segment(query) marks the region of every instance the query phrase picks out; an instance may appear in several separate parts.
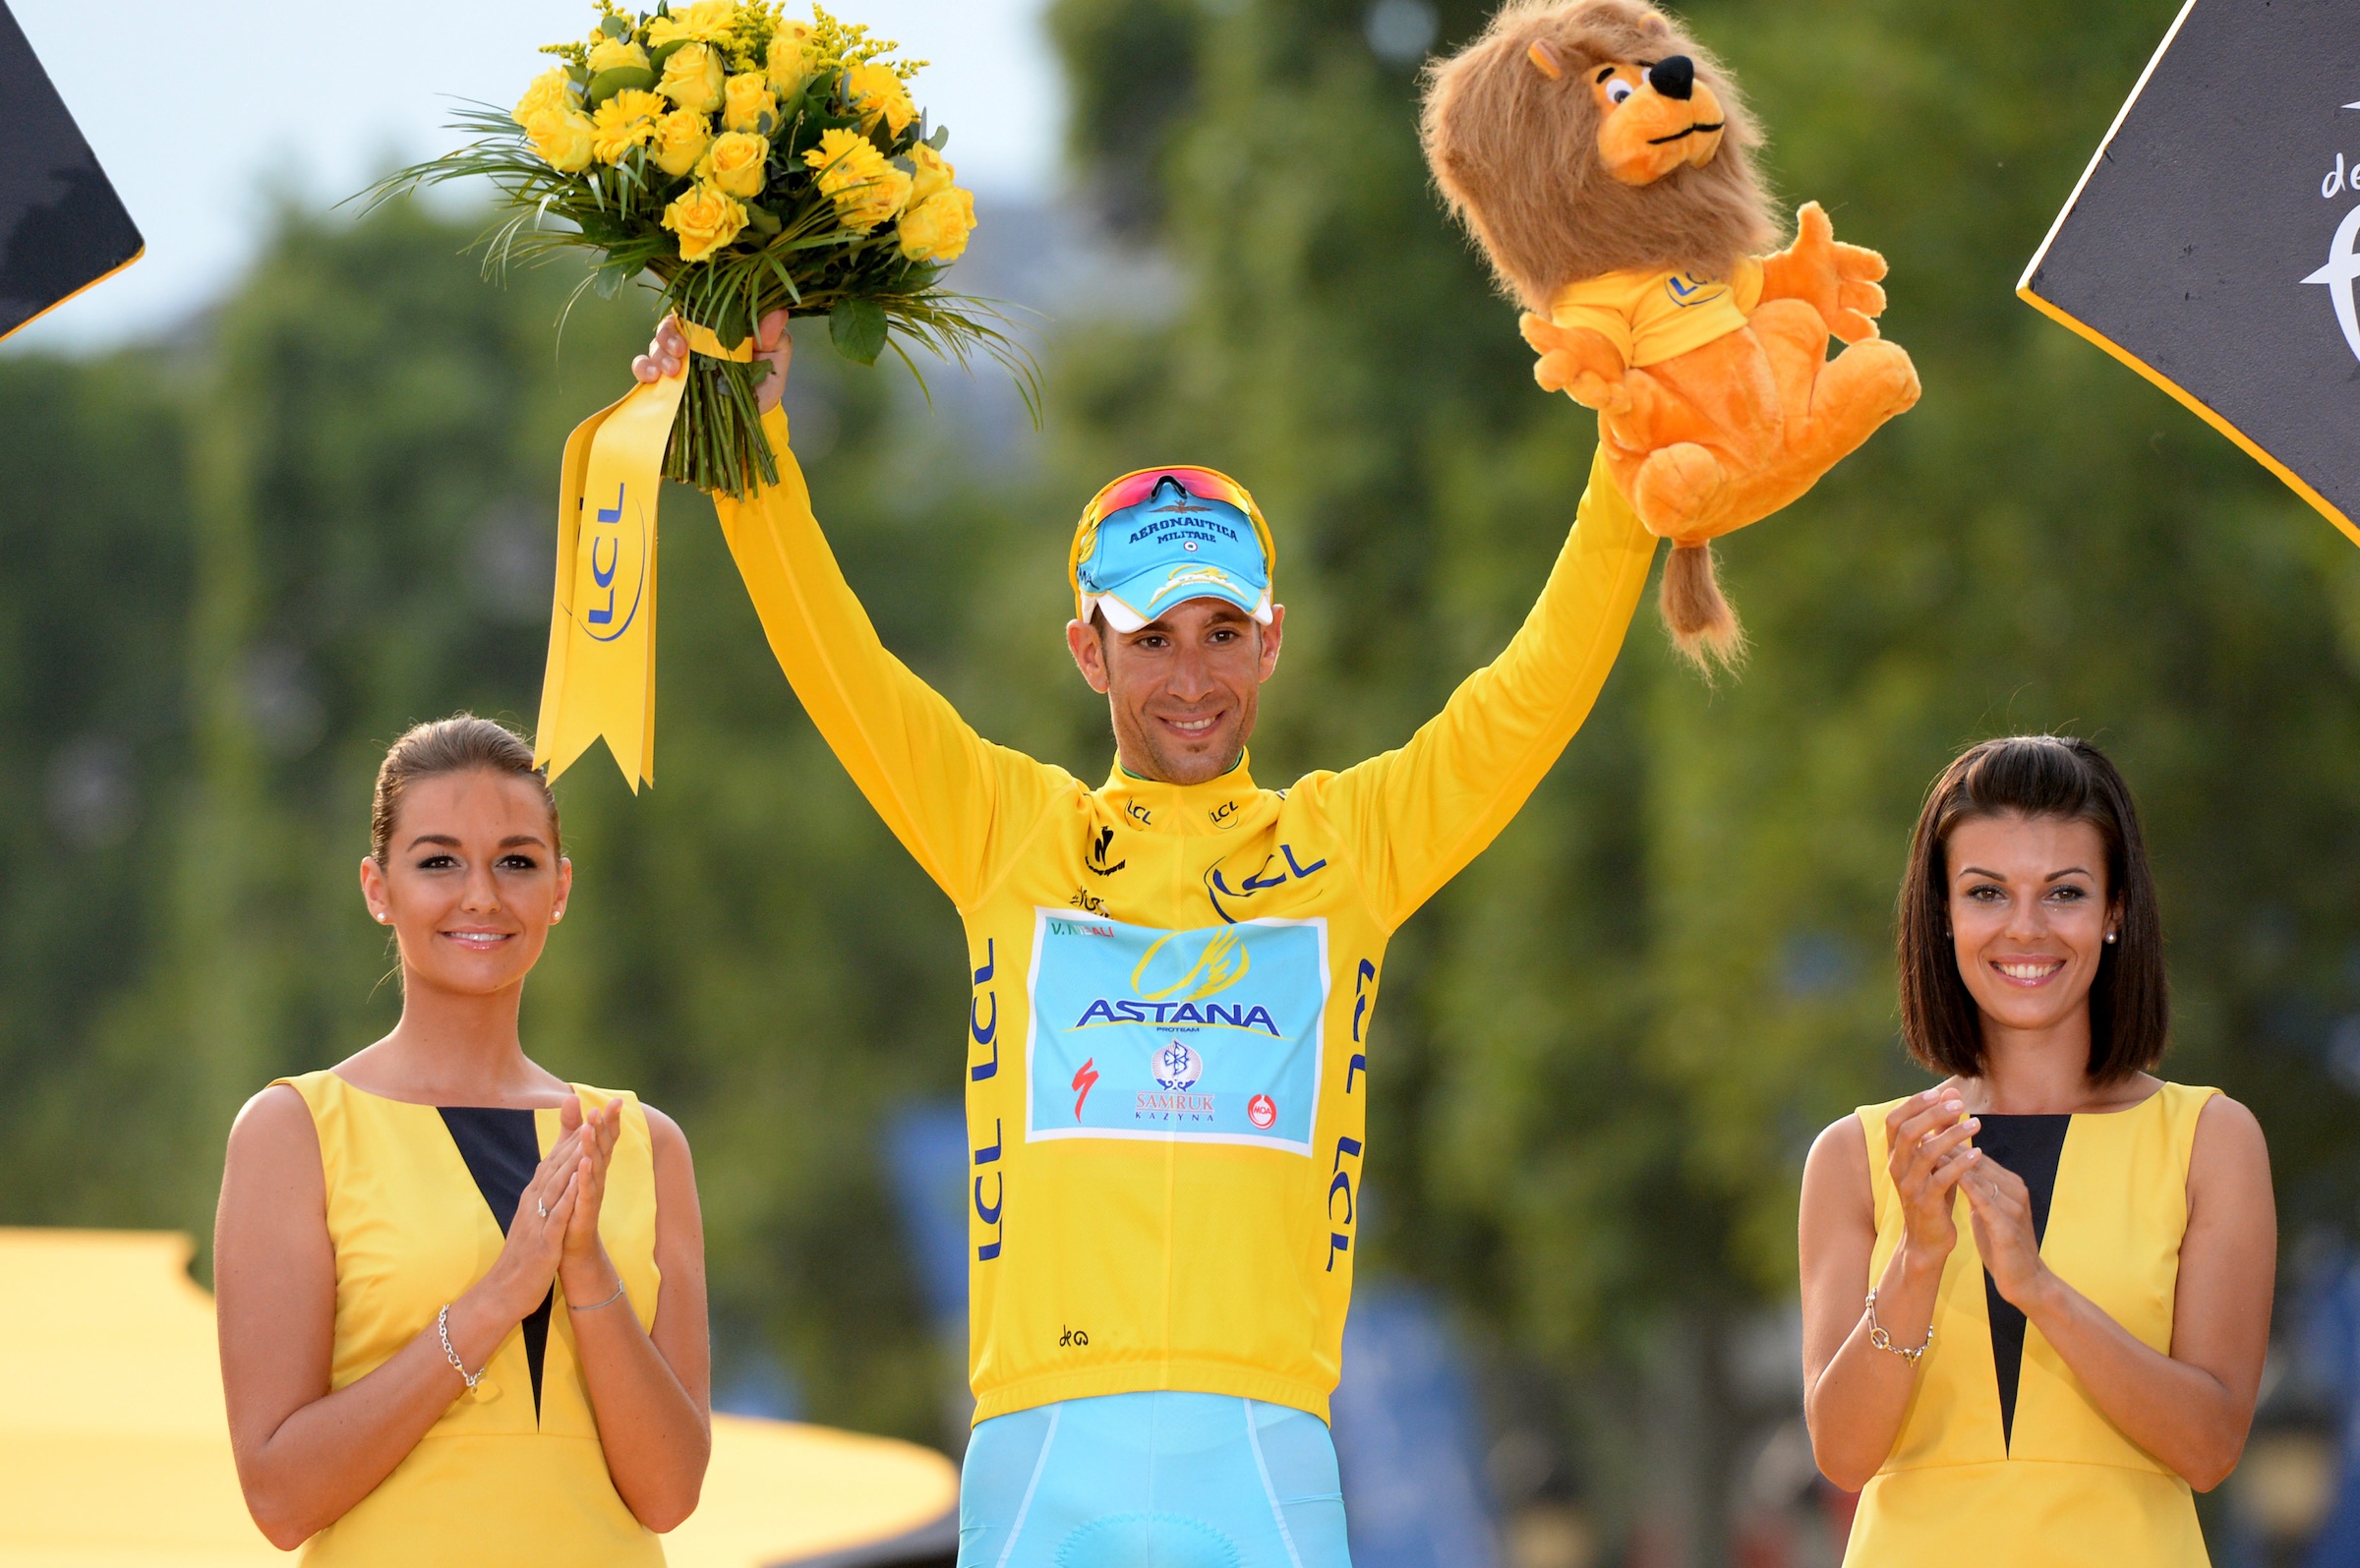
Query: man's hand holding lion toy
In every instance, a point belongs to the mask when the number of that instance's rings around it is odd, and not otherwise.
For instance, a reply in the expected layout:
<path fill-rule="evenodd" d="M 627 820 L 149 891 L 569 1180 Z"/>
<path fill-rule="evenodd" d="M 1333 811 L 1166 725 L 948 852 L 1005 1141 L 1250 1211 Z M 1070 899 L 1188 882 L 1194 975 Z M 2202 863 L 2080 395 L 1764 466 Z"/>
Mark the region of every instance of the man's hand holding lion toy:
<path fill-rule="evenodd" d="M 1603 461 L 1646 527 L 1676 544 L 1663 583 L 1663 611 L 1682 651 L 1698 662 L 1736 659 L 1742 635 L 1716 583 L 1708 541 L 1780 510 L 1920 393 L 1909 355 L 1877 335 L 1885 262 L 1875 252 L 1839 242 L 1817 203 L 1802 206 L 1794 243 L 1765 257 L 1778 228 L 1750 162 L 1759 139 L 1725 70 L 1661 13 L 1630 0 L 1521 0 L 1503 9 L 1479 38 L 1430 72 L 1422 130 L 1429 163 L 1445 198 L 1477 241 L 1505 289 L 1524 304 L 1523 334 L 1540 356 L 1535 378 L 1599 411 Z M 1830 334 L 1851 347 L 1828 359 Z"/>

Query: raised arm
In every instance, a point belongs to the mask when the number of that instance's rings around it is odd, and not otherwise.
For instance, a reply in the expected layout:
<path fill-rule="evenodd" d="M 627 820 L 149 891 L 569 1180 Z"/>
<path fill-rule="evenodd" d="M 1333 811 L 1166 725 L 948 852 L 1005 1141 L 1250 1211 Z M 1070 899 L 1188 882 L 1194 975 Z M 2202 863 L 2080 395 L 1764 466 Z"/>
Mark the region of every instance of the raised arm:
<path fill-rule="evenodd" d="M 1421 727 L 1407 744 L 1322 781 L 1307 780 L 1357 855 L 1377 915 L 1388 930 L 1398 925 L 1490 843 L 1524 802 L 1583 722 L 1613 666 L 1645 580 L 1656 544 L 1613 483 L 1601 459 L 1595 460 L 1573 528 L 1528 618 L 1500 658 L 1462 682 L 1439 715 Z"/>
<path fill-rule="evenodd" d="M 765 431 L 778 461 L 780 481 L 745 502 L 716 495 L 716 513 L 776 658 L 815 726 L 888 827 L 960 907 L 965 908 L 987 888 L 995 872 L 1037 823 L 1064 774 L 979 737 L 947 702 L 885 649 L 815 520 L 803 478 L 790 450 L 788 419 L 776 405 L 792 346 L 782 314 L 761 323 L 775 369 L 762 393 Z M 634 368 L 644 377 L 650 365 L 667 374 L 685 359 L 685 345 L 668 321 L 652 352 Z"/>

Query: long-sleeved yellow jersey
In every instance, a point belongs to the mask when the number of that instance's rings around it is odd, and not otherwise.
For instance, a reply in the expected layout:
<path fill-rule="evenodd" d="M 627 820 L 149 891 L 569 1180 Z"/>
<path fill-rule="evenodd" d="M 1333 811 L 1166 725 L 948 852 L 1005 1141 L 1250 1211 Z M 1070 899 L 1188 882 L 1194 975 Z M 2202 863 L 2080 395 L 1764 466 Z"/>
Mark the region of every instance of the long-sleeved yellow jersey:
<path fill-rule="evenodd" d="M 1275 790 L 1256 786 L 1244 762 L 1217 781 L 1184 787 L 1114 773 L 1094 791 L 1070 773 L 987 741 L 883 647 L 815 522 L 781 414 L 766 419 L 782 480 L 746 503 L 718 497 L 719 519 L 778 660 L 812 720 L 887 825 L 957 905 L 968 935 L 972 994 L 966 1037 L 972 1379 L 978 1420 L 1058 1400 L 1147 1390 L 1206 1391 L 1284 1404 L 1325 1418 L 1339 1368 L 1363 1163 L 1370 1023 L 1389 934 L 1496 837 L 1583 721 L 1615 659 L 1649 566 L 1654 543 L 1599 466 L 1539 602 L 1505 651 L 1398 750 Z"/>

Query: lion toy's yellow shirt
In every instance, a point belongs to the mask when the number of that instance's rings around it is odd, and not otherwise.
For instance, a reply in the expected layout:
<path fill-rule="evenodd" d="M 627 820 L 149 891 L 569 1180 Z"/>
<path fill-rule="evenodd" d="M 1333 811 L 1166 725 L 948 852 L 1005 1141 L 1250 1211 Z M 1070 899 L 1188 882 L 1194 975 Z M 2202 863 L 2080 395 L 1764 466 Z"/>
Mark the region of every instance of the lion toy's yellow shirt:
<path fill-rule="evenodd" d="M 971 1372 L 978 1420 L 1065 1399 L 1160 1389 L 1268 1400 L 1325 1417 L 1337 1376 L 1360 1220 L 1372 1015 L 1389 935 L 1500 833 L 1583 721 L 1615 659 L 1649 568 L 1654 543 L 1600 467 L 1538 603 L 1506 650 L 1398 750 L 1275 790 L 1257 786 L 1244 762 L 1213 782 L 1181 787 L 1114 772 L 1100 787 L 985 739 L 883 646 L 828 548 L 776 412 L 765 421 L 782 478 L 748 502 L 716 497 L 719 518 L 774 652 L 810 718 L 887 825 L 954 902 L 966 924 L 971 1000 L 962 1036 L 970 1152 L 965 1176 L 971 1290 Z"/>
<path fill-rule="evenodd" d="M 1626 367 L 1643 367 L 1676 358 L 1744 325 L 1761 293 L 1762 272 L 1758 261 L 1746 258 L 1729 281 L 1704 280 L 1689 272 L 1619 271 L 1565 285 L 1551 301 L 1548 319 L 1560 327 L 1586 327 L 1606 337 L 1618 349 Z"/>

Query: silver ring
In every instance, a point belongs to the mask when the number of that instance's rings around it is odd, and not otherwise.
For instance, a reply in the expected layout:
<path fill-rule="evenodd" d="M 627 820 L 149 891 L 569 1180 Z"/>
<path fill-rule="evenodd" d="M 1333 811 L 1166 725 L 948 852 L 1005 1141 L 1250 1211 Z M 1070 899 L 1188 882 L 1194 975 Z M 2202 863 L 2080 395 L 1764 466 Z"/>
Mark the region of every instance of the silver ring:
<path fill-rule="evenodd" d="M 550 1211 L 544 1202 L 537 1198 L 536 1203 L 541 1218 L 545 1220 L 549 1217 Z"/>

